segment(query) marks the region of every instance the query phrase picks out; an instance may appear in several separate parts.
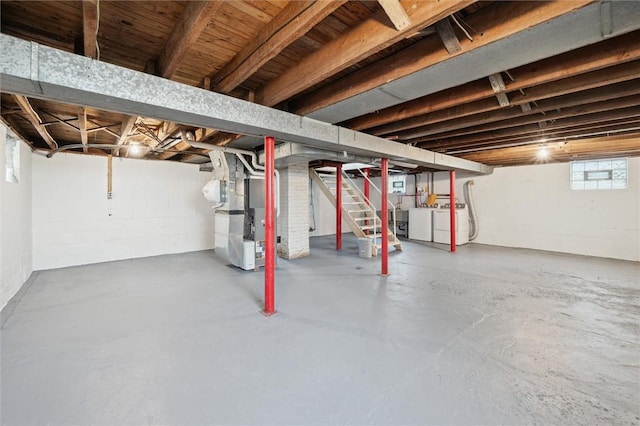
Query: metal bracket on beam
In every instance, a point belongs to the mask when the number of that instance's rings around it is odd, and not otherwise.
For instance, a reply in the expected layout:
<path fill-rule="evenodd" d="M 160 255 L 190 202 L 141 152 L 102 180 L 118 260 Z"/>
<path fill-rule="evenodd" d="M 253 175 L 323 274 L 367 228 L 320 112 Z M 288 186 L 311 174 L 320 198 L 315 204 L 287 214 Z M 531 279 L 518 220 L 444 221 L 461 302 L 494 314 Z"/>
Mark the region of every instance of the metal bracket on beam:
<path fill-rule="evenodd" d="M 506 85 L 500 73 L 496 73 L 489 76 L 489 81 L 501 107 L 505 107 L 510 105 L 509 100 L 506 94 L 504 93 L 506 89 Z"/>
<path fill-rule="evenodd" d="M 522 112 L 525 113 L 531 112 L 532 109 L 530 104 L 531 103 L 527 102 L 520 105 Z"/>
<path fill-rule="evenodd" d="M 600 4 L 601 29 L 601 33 L 604 38 L 607 38 L 611 36 L 613 32 L 612 6 L 610 1 L 605 1 Z"/>
<path fill-rule="evenodd" d="M 447 17 L 435 23 L 435 28 L 443 43 L 445 48 L 450 55 L 452 55 L 463 50 L 448 17 Z"/>

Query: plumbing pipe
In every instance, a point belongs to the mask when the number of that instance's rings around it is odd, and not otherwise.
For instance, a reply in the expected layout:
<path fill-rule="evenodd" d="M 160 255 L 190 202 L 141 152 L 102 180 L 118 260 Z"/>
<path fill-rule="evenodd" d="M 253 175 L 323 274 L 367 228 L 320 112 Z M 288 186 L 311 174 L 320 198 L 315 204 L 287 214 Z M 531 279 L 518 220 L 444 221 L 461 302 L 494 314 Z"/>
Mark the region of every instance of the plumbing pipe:
<path fill-rule="evenodd" d="M 466 203 L 469 205 L 469 213 L 471 224 L 472 229 L 469 236 L 469 240 L 472 241 L 476 238 L 479 232 L 479 225 L 477 217 L 477 213 L 475 207 L 472 192 L 472 187 L 474 184 L 474 180 L 470 180 L 464 183 L 464 195 Z"/>
<path fill-rule="evenodd" d="M 381 209 L 382 207 L 381 216 L 382 227 L 381 234 L 382 245 L 381 268 L 381 276 L 388 276 L 388 237 L 389 239 L 388 230 L 388 159 L 384 158 L 381 161 L 381 186 L 383 189 L 381 192 Z"/>
<path fill-rule="evenodd" d="M 71 149 L 85 148 L 86 147 L 90 148 L 111 149 L 111 150 L 118 149 L 129 149 L 130 145 L 99 144 L 68 144 L 70 145 L 65 145 L 53 150 L 46 154 L 46 157 L 51 158 L 56 154 L 63 151 Z M 198 152 L 183 151 L 161 148 L 150 148 L 149 152 L 172 152 L 184 154 L 190 154 L 202 156 L 207 157 L 209 156 Z"/>
<path fill-rule="evenodd" d="M 188 142 L 193 147 L 208 150 L 220 151 L 235 154 L 240 154 L 249 155 L 251 158 L 251 163 L 256 170 L 265 170 L 265 166 L 259 164 L 258 162 L 257 155 L 254 151 L 235 148 L 224 146 L 220 146 L 202 143 L 196 142 Z"/>
<path fill-rule="evenodd" d="M 253 151 L 222 146 L 213 145 L 195 142 L 188 142 L 193 147 L 207 150 L 220 151 L 237 155 L 240 160 L 250 173 L 250 174 L 259 175 L 259 171 L 265 171 L 265 166 L 258 164 L 257 154 Z M 280 209 L 280 193 L 279 188 L 280 176 L 278 170 L 274 168 L 274 172 L 276 176 L 276 216 L 279 217 Z M 251 162 L 252 166 L 249 166 L 245 159 L 240 156 L 247 155 L 251 157 Z"/>
<path fill-rule="evenodd" d="M 449 173 L 450 177 L 450 239 L 450 252 L 455 253 L 456 251 L 456 224 L 455 191 L 455 171 L 451 169 Z"/>
<path fill-rule="evenodd" d="M 275 186 L 276 202 L 276 217 L 279 217 L 280 213 L 280 179 L 279 171 L 276 169 L 274 169 L 275 175 L 275 182 L 276 188 Z M 263 177 L 266 174 L 257 171 L 252 168 L 241 153 L 235 153 L 238 158 L 249 172 L 251 176 Z"/>
<path fill-rule="evenodd" d="M 342 185 L 342 164 L 338 163 L 336 166 L 336 250 L 341 250 L 342 246 Z"/>
<path fill-rule="evenodd" d="M 275 221 L 274 212 L 275 202 L 274 186 L 275 152 L 275 138 L 268 136 L 264 137 L 265 157 L 265 276 L 264 274 L 265 283 L 264 310 L 261 312 L 266 316 L 270 316 L 276 313 L 275 308 L 275 282 Z"/>

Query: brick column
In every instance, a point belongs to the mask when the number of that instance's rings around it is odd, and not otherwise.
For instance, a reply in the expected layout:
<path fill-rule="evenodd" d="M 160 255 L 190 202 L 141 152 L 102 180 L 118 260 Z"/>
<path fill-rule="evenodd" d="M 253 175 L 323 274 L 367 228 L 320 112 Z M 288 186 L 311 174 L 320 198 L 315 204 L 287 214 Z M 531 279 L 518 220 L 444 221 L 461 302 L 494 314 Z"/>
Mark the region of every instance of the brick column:
<path fill-rule="evenodd" d="M 278 255 L 286 259 L 293 259 L 309 255 L 309 180 L 308 163 L 301 163 L 279 169 L 280 175 L 280 215 L 278 219 L 277 234 L 281 237 L 281 241 L 277 246 Z"/>

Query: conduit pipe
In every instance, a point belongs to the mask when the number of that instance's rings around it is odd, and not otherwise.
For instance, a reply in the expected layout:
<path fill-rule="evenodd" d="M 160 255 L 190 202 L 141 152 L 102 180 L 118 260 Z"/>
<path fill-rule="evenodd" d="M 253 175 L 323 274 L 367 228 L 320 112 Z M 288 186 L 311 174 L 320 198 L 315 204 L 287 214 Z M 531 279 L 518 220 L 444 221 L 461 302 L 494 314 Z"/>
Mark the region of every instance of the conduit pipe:
<path fill-rule="evenodd" d="M 474 203 L 472 192 L 472 187 L 474 184 L 474 180 L 468 180 L 464 185 L 464 195 L 466 202 L 469 206 L 469 212 L 471 224 L 471 231 L 469 235 L 469 241 L 473 241 L 477 236 L 479 232 L 479 223 L 477 218 L 477 214 Z"/>
<path fill-rule="evenodd" d="M 128 149 L 132 147 L 132 145 L 98 144 L 69 144 L 50 151 L 44 155 L 48 158 L 52 157 L 57 153 L 71 149 L 86 148 L 84 147 L 91 148 L 108 149 L 112 150 L 126 148 L 124 149 Z M 149 152 L 172 152 L 186 154 L 184 153 L 202 156 L 208 158 L 208 156 L 204 154 L 197 152 L 175 150 L 163 148 L 151 148 L 150 146 Z"/>

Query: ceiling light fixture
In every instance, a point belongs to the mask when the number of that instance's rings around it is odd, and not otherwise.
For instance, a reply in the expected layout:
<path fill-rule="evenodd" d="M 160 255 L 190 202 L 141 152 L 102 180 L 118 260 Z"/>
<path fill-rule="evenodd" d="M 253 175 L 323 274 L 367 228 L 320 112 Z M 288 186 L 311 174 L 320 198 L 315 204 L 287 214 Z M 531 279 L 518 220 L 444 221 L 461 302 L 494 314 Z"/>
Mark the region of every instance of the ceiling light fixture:
<path fill-rule="evenodd" d="M 549 153 L 548 150 L 546 146 L 541 146 L 538 151 L 537 153 L 537 157 L 541 160 L 545 160 L 549 157 Z"/>
<path fill-rule="evenodd" d="M 128 146 L 128 153 L 130 157 L 141 157 L 145 155 L 148 151 L 148 147 L 144 144 L 137 143 L 133 143 L 129 145 Z"/>

